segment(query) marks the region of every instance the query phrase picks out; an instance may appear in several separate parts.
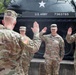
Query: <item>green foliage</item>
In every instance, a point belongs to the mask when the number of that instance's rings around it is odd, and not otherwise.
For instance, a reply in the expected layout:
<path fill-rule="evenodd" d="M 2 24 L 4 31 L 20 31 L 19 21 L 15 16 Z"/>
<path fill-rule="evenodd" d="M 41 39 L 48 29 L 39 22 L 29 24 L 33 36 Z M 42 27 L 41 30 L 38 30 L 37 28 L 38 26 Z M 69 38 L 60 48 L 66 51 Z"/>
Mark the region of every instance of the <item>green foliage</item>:
<path fill-rule="evenodd" d="M 4 12 L 7 8 L 6 6 L 5 8 L 4 1 L 5 0 L 0 0 L 0 14 Z M 6 0 L 6 4 L 8 5 L 10 0 Z"/>

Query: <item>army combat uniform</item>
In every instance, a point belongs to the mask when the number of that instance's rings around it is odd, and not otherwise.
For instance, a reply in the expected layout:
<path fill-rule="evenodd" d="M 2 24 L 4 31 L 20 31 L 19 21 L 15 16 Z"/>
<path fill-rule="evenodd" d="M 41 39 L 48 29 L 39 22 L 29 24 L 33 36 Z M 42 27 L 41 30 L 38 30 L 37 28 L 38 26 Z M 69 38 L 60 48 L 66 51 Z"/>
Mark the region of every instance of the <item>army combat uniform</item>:
<path fill-rule="evenodd" d="M 0 75 L 25 75 L 24 72 L 24 71 L 22 67 L 22 56 L 24 48 L 25 46 L 27 50 L 28 49 L 30 48 L 34 51 L 38 49 L 39 49 L 38 44 L 37 46 L 38 42 L 38 38 L 35 37 L 34 40 L 35 41 L 30 42 L 32 43 L 27 44 L 23 41 L 25 41 L 20 34 L 12 30 L 13 29 L 12 25 L 8 25 L 10 26 L 4 24 L 4 26 L 2 25 L 0 25 Z M 9 22 L 7 20 L 11 19 L 13 21 L 8 23 L 14 24 L 13 23 L 15 22 L 16 18 L 16 12 L 15 12 L 12 10 L 6 10 L 4 16 L 4 22 Z M 35 32 L 35 36 L 38 36 L 36 33 Z M 7 27 L 4 27 L 5 26 Z"/>
<path fill-rule="evenodd" d="M 28 73 L 30 65 L 31 60 L 33 57 L 35 52 L 36 53 L 38 51 L 41 44 L 41 39 L 40 41 L 39 35 L 34 34 L 33 40 L 31 40 L 28 36 L 24 35 L 26 36 L 22 36 L 23 40 L 24 38 L 27 43 L 28 47 L 26 46 L 24 46 L 24 49 L 22 55 L 22 66 L 25 73 L 25 75 L 28 75 Z M 20 30 L 23 30 L 23 32 L 26 32 L 26 29 L 23 25 L 22 27 L 21 25 Z"/>
<path fill-rule="evenodd" d="M 43 35 L 42 31 L 41 33 L 40 31 L 40 35 L 41 39 L 45 42 L 45 52 L 44 56 L 45 60 L 45 69 L 47 74 L 45 75 L 59 75 L 59 74 L 60 60 L 63 59 L 64 53 L 64 42 L 61 36 L 57 34 L 56 36 L 52 36 L 51 34 Z"/>
<path fill-rule="evenodd" d="M 5 28 L 6 27 L 1 28 L 2 26 L 0 28 L 0 75 L 25 75 L 22 67 L 22 55 L 23 57 L 22 53 L 24 49 L 23 50 L 24 46 L 26 49 L 27 51 L 28 49 L 27 54 L 30 49 L 30 52 L 34 53 L 35 52 L 39 49 L 39 45 L 38 45 L 40 41 L 38 39 L 36 36 L 36 33 L 34 36 L 34 41 L 30 40 L 28 44 L 27 45 L 22 42 L 23 39 L 22 38 L 19 34 L 9 29 Z M 31 55 L 29 59 L 33 56 Z"/>
<path fill-rule="evenodd" d="M 8 29 L 1 25 L 0 26 L 0 75 L 24 75 L 24 74 L 21 64 L 21 56 L 24 44 L 22 43 L 20 35 L 12 30 Z"/>
<path fill-rule="evenodd" d="M 75 46 L 74 59 L 74 63 L 75 71 L 75 75 L 76 75 L 76 33 L 72 35 L 68 35 L 67 33 L 66 38 L 66 39 L 68 43 L 72 43 L 75 42 Z"/>

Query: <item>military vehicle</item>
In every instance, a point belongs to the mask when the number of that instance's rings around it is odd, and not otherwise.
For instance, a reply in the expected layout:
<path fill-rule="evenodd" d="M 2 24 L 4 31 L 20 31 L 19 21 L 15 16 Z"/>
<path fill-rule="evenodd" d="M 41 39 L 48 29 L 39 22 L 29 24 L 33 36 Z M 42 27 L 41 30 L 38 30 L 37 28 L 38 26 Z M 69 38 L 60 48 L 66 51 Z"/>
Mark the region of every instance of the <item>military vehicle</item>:
<path fill-rule="evenodd" d="M 13 29 L 18 32 L 19 32 L 19 27 L 22 25 L 27 27 L 27 31 L 26 35 L 30 37 L 31 39 L 33 38 L 33 34 L 31 30 L 31 28 L 33 24 L 34 21 L 37 21 L 38 22 L 40 26 L 40 30 L 44 27 L 46 26 L 48 29 L 46 33 L 46 34 L 50 33 L 50 26 L 52 23 L 56 23 L 58 26 L 58 32 L 63 38 L 65 42 L 65 54 L 64 59 L 67 60 L 73 60 L 73 56 L 75 47 L 75 43 L 69 44 L 67 43 L 65 39 L 67 31 L 68 28 L 71 27 L 73 28 L 73 33 L 76 33 L 76 0 L 10 0 L 9 4 L 7 6 L 6 0 L 4 0 L 4 5 L 8 8 L 6 9 L 11 9 L 16 11 L 19 15 L 18 17 L 18 21 L 16 27 Z M 36 55 L 33 57 L 38 58 L 43 58 L 43 57 L 45 50 L 45 46 L 44 42 L 42 42 L 41 46 L 38 52 L 34 54 Z M 1 21 L 2 17 L 0 14 L 1 18 L 0 16 L 0 23 Z"/>

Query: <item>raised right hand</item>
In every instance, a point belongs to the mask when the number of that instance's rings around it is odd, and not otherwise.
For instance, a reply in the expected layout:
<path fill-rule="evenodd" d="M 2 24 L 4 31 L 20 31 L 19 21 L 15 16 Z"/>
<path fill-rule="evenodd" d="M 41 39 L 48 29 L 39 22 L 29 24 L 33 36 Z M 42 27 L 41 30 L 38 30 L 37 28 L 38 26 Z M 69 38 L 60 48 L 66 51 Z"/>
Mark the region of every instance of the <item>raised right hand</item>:
<path fill-rule="evenodd" d="M 73 28 L 69 27 L 67 33 L 67 34 L 71 35 L 72 33 L 72 29 Z"/>
<path fill-rule="evenodd" d="M 46 33 L 47 27 L 44 27 L 41 32 L 44 33 Z"/>

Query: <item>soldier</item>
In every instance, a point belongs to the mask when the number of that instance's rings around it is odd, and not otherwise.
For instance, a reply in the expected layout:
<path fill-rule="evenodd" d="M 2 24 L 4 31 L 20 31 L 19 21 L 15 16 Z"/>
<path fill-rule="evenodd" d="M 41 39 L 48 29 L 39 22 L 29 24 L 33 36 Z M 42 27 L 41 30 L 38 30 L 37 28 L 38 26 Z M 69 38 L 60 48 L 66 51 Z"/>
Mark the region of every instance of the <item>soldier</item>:
<path fill-rule="evenodd" d="M 51 29 L 50 27 L 51 31 L 51 34 L 43 35 L 46 31 L 47 29 L 47 27 L 44 27 L 40 33 L 40 38 L 43 39 L 41 40 L 45 42 L 45 47 L 46 45 L 45 49 L 46 48 L 44 56 L 45 60 L 45 65 L 46 75 L 59 75 L 59 73 L 60 61 L 62 61 L 64 54 L 64 41 L 61 36 L 57 34 L 57 31 L 58 29 L 56 24 L 51 24 Z"/>
<path fill-rule="evenodd" d="M 25 73 L 25 75 L 29 75 L 28 74 L 30 63 L 31 60 L 34 55 L 34 52 L 30 52 L 32 51 L 31 48 L 29 49 L 28 50 L 25 46 L 23 52 L 22 57 L 23 61 L 22 62 L 22 66 Z M 24 37 L 26 39 L 26 43 L 29 44 L 32 40 L 27 36 L 26 35 L 26 27 L 24 26 L 20 26 L 20 30 L 19 28 L 20 33 L 24 40 Z"/>
<path fill-rule="evenodd" d="M 75 46 L 74 59 L 74 63 L 75 71 L 75 75 L 76 75 L 76 33 L 72 35 L 71 36 L 72 32 L 72 28 L 70 27 L 69 27 L 67 32 L 66 39 L 68 43 L 72 43 L 75 42 Z"/>
<path fill-rule="evenodd" d="M 26 40 L 22 38 L 20 34 L 14 31 L 13 30 L 16 24 L 17 13 L 15 11 L 11 10 L 6 10 L 4 14 L 4 17 L 2 21 L 4 25 L 5 26 L 1 25 L 0 26 L 0 75 L 25 75 L 23 70 L 22 67 L 22 63 L 21 65 L 22 61 L 22 58 L 21 58 L 24 46 L 28 48 L 30 48 L 35 51 L 36 50 L 40 49 L 39 48 L 38 46 L 40 45 L 37 45 L 40 39 L 38 38 L 39 36 L 38 37 L 39 30 L 39 26 L 34 24 L 32 30 L 34 34 L 35 38 L 33 42 L 32 40 L 32 42 L 28 44 L 24 41 Z"/>

